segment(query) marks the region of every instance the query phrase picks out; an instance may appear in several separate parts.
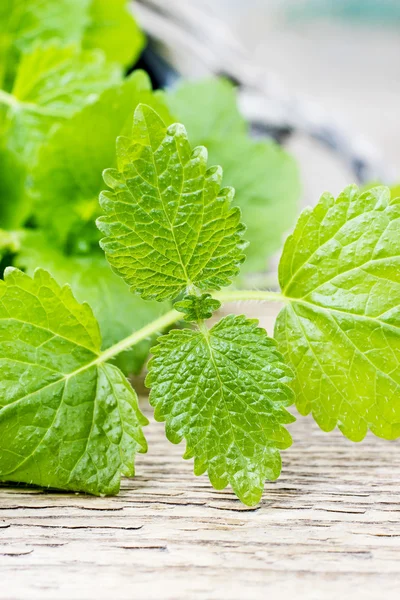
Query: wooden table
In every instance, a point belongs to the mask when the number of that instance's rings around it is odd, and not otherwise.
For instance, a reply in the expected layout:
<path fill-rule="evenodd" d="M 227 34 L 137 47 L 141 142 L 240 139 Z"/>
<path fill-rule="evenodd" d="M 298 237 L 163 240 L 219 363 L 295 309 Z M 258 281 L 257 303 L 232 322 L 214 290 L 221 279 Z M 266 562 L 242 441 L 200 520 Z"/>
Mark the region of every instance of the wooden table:
<path fill-rule="evenodd" d="M 270 599 L 345 600 L 399 599 L 400 595 L 400 442 L 383 442 L 370 435 L 363 444 L 352 444 L 339 433 L 323 434 L 310 418 L 301 418 L 290 427 L 294 440 L 294 446 L 283 454 L 282 477 L 276 483 L 267 483 L 261 505 L 251 509 L 240 504 L 229 489 L 221 492 L 213 490 L 205 476 L 197 478 L 192 475 L 192 463 L 180 459 L 184 447 L 171 445 L 164 437 L 163 425 L 152 422 L 147 429 L 149 453 L 138 458 L 136 479 L 124 481 L 120 495 L 114 498 L 98 498 L 67 494 L 45 493 L 37 490 L 0 487 L 0 600 L 69 600 L 73 599 L 114 600 Z"/>

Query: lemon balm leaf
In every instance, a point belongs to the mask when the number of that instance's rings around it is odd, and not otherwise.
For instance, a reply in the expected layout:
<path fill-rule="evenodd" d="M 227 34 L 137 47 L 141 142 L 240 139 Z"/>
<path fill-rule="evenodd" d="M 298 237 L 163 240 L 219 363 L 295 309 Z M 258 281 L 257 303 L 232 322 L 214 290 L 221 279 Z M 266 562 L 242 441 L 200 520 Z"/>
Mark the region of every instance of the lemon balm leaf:
<path fill-rule="evenodd" d="M 187 322 L 197 322 L 211 318 L 214 312 L 221 307 L 221 303 L 219 300 L 212 298 L 210 293 L 204 293 L 199 296 L 191 294 L 185 296 L 182 300 L 175 302 L 174 307 L 177 310 L 184 313 L 184 320 Z"/>
<path fill-rule="evenodd" d="M 232 188 L 221 188 L 222 172 L 220 167 L 207 168 L 207 151 L 202 147 L 191 149 L 184 126 L 177 124 L 167 127 L 157 113 L 147 105 L 139 105 L 135 112 L 132 136 L 117 139 L 117 169 L 107 169 L 103 178 L 112 191 L 102 192 L 100 203 L 105 214 L 96 221 L 104 236 L 101 244 L 112 267 L 130 286 L 133 291 L 148 299 L 172 299 L 188 286 L 195 285 L 201 289 L 218 289 L 228 284 L 237 273 L 244 258 L 242 236 L 244 228 L 241 224 L 239 209 L 230 207 L 234 193 Z"/>
<path fill-rule="evenodd" d="M 147 422 L 138 409 L 137 396 L 122 373 L 115 366 L 102 363 L 100 356 L 101 339 L 98 325 L 89 306 L 76 301 L 68 286 L 59 287 L 46 271 L 37 270 L 32 278 L 16 269 L 8 269 L 0 287 L 0 480 L 22 482 L 67 490 L 82 491 L 97 495 L 118 493 L 121 475 L 133 475 L 135 453 L 146 451 L 146 444 L 141 427 Z"/>
<path fill-rule="evenodd" d="M 279 476 L 281 468 L 280 451 L 291 445 L 291 438 L 284 425 L 295 421 L 285 408 L 293 402 L 293 395 L 288 385 L 292 373 L 285 364 L 272 339 L 258 326 L 258 322 L 241 316 L 227 316 L 208 331 L 174 330 L 159 339 L 159 344 L 153 348 L 146 385 L 151 388 L 150 402 L 155 408 L 155 419 L 166 422 L 166 435 L 173 444 L 186 440 L 185 458 L 194 458 L 194 471 L 197 476 L 207 471 L 211 482 L 216 489 L 224 489 L 229 483 L 234 492 L 245 504 L 254 505 L 260 500 L 266 479 L 274 480 Z"/>
<path fill-rule="evenodd" d="M 292 235 L 287 240 L 279 267 L 280 284 L 288 303 L 277 319 L 275 335 L 285 356 L 296 372 L 294 387 L 297 407 L 302 414 L 311 413 L 321 428 L 327 432 L 338 426 L 345 436 L 354 441 L 362 440 L 369 429 L 375 434 L 386 439 L 394 439 L 400 434 L 400 199 L 392 199 L 387 188 L 377 187 L 362 193 L 354 186 L 350 186 L 337 199 L 328 194 L 323 195 L 316 207 L 303 212 Z"/>

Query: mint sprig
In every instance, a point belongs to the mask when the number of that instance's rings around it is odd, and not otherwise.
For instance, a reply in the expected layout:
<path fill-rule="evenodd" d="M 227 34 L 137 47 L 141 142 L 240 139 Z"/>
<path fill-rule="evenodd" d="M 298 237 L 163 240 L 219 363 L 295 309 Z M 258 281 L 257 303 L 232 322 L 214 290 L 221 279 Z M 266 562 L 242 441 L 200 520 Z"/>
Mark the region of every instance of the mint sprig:
<path fill-rule="evenodd" d="M 97 493 L 115 493 L 121 474 L 133 473 L 133 455 L 145 448 L 136 396 L 121 372 L 108 361 L 182 319 L 194 324 L 192 329 L 174 330 L 157 340 L 146 381 L 157 420 L 165 420 L 167 437 L 174 443 L 186 440 L 185 458 L 194 458 L 195 474 L 208 473 L 211 482 L 218 490 L 229 484 L 243 502 L 252 506 L 260 500 L 265 479 L 278 478 L 281 466 L 280 451 L 290 446 L 291 438 L 285 427 L 295 419 L 285 410 L 295 400 L 300 412 L 311 412 L 325 431 L 338 426 L 349 439 L 361 440 L 368 429 L 387 439 L 398 437 L 400 430 L 398 391 L 400 282 L 399 277 L 399 200 L 391 198 L 389 190 L 377 187 L 361 193 L 353 185 L 336 198 L 325 194 L 315 208 L 304 211 L 285 246 L 279 269 L 282 293 L 255 291 L 217 291 L 242 260 L 243 230 L 237 210 L 229 207 L 230 192 L 220 191 L 219 168 L 207 169 L 203 149 L 192 151 L 182 125 L 167 126 L 152 108 L 140 104 L 136 110 L 131 138 L 118 138 L 118 169 L 104 171 L 113 191 L 101 194 L 106 215 L 97 222 L 107 237 L 102 244 L 115 271 L 131 284 L 131 291 L 159 300 L 183 293 L 173 309 L 102 351 L 98 326 L 88 306 L 78 304 L 67 287 L 60 288 L 45 271 L 37 271 L 32 279 L 18 271 L 7 272 L 0 304 L 3 342 L 0 346 L 0 357 L 4 362 L 2 385 L 7 392 L 0 411 L 4 460 L 0 465 L 0 478 Z M 285 304 L 277 320 L 274 340 L 254 321 L 242 316 L 226 316 L 210 328 L 207 321 L 222 302 L 237 299 L 274 300 Z M 77 412 L 79 439 L 72 433 L 66 415 Z M 16 448 L 26 438 L 23 455 Z M 4 248 L 9 247 L 9 239 L 3 232 Z"/>
<path fill-rule="evenodd" d="M 132 66 L 145 40 L 129 13 L 126 0 L 35 1 L 7 0 L 0 7 L 0 251 L 0 267 L 5 273 L 0 289 L 0 479 L 95 494 L 117 494 L 121 476 L 133 476 L 135 453 L 147 450 L 142 428 L 147 422 L 139 410 L 137 396 L 126 376 L 141 369 L 155 340 L 147 381 L 156 418 L 165 422 L 167 436 L 173 443 L 186 442 L 185 458 L 193 458 L 195 474 L 206 473 L 217 490 L 229 484 L 240 499 L 251 506 L 260 501 L 265 481 L 277 478 L 281 467 L 281 453 L 292 441 L 286 428 L 294 419 L 287 409 L 294 401 L 302 415 L 310 412 L 324 431 L 338 427 L 351 440 L 361 440 L 369 430 L 387 440 L 400 437 L 399 323 L 400 289 L 400 200 L 386 188 L 373 187 L 362 193 L 353 185 L 336 198 L 326 193 L 315 207 L 304 211 L 285 246 L 279 268 L 280 292 L 222 288 L 244 280 L 237 277 L 246 255 L 248 270 L 262 270 L 293 218 L 298 190 L 297 170 L 291 158 L 277 145 L 251 140 L 247 125 L 238 112 L 234 88 L 222 79 L 186 84 L 167 94 L 153 92 L 148 77 L 140 71 L 123 78 L 123 68 Z M 253 319 L 230 315 L 218 320 L 218 311 L 224 302 L 243 300 L 282 302 L 273 340 Z M 103 171 L 108 190 L 98 201 Z M 103 235 L 101 252 L 96 219 Z"/>

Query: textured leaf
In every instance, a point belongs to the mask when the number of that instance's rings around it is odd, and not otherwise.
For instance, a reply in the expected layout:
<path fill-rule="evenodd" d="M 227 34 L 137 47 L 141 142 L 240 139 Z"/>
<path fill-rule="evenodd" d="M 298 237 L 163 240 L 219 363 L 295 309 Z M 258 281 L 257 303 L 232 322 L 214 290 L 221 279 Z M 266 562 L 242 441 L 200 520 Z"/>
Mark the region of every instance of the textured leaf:
<path fill-rule="evenodd" d="M 67 241 L 68 236 L 72 235 L 86 243 L 88 237 L 93 239 L 97 248 L 100 235 L 93 222 L 94 218 L 99 215 L 98 196 L 103 187 L 102 171 L 115 163 L 115 141 L 118 135 L 131 131 L 133 112 L 139 102 L 144 102 L 155 107 L 158 112 L 162 112 L 163 118 L 171 122 L 161 94 L 152 92 L 150 80 L 143 71 L 137 71 L 121 84 L 105 91 L 96 102 L 84 108 L 56 130 L 42 147 L 36 167 L 33 173 L 33 195 L 36 199 L 35 204 L 35 216 L 40 226 L 53 236 L 58 243 L 63 244 Z"/>
<path fill-rule="evenodd" d="M 139 55 L 144 45 L 145 39 L 143 34 L 136 23 L 128 8 L 128 4 L 127 0 L 92 0 L 89 13 L 91 22 L 85 33 L 83 42 L 85 47 L 92 48 L 101 48 L 105 53 L 109 60 L 117 62 L 126 66 L 132 65 L 135 60 Z"/>
<path fill-rule="evenodd" d="M 184 320 L 187 322 L 197 322 L 211 318 L 214 312 L 221 307 L 221 302 L 213 298 L 207 293 L 198 296 L 191 294 L 187 295 L 181 300 L 174 304 L 174 308 L 184 314 Z"/>
<path fill-rule="evenodd" d="M 139 411 L 136 394 L 120 371 L 113 365 L 97 363 L 101 342 L 98 326 L 88 305 L 79 305 L 68 287 L 60 288 L 45 270 L 37 270 L 33 279 L 15 269 L 9 269 L 0 287 L 0 479 L 98 494 L 112 494 L 118 492 L 121 474 L 132 475 L 134 470 L 134 452 L 147 450 L 141 427 L 146 421 Z"/>
<path fill-rule="evenodd" d="M 101 244 L 111 265 L 135 291 L 145 298 L 165 299 L 174 297 L 188 286 L 194 284 L 203 289 L 217 289 L 229 283 L 239 270 L 240 263 L 244 260 L 242 235 L 244 229 L 240 222 L 240 210 L 229 207 L 234 194 L 232 188 L 221 188 L 222 172 L 220 167 L 207 168 L 207 152 L 202 146 L 192 151 L 183 125 L 175 124 L 167 128 L 157 114 L 149 106 L 141 105 L 135 111 L 134 124 L 131 138 L 119 138 L 117 146 L 118 169 L 105 170 L 105 182 L 113 191 L 101 193 L 100 202 L 106 215 L 97 220 L 97 224 L 105 237 Z"/>
<path fill-rule="evenodd" d="M 22 57 L 11 94 L 0 93 L 0 107 L 3 125 L 8 138 L 8 147 L 24 156 L 30 161 L 37 147 L 54 124 L 74 114 L 79 108 L 95 100 L 100 92 L 121 80 L 120 68 L 106 63 L 104 56 L 100 51 L 91 51 L 81 52 L 76 45 L 63 46 L 54 41 L 46 45 L 37 46 L 29 53 Z"/>
<path fill-rule="evenodd" d="M 88 11 L 90 0 L 0 0 L 0 87 L 10 90 L 17 64 L 22 52 L 30 51 L 35 44 L 55 38 L 61 39 L 64 43 L 80 42 L 85 28 L 89 23 Z"/>
<path fill-rule="evenodd" d="M 275 334 L 285 355 L 295 368 L 296 376 L 294 385 L 297 407 L 302 414 L 312 413 L 319 426 L 328 432 L 337 425 L 348 438 L 357 441 L 362 439 L 369 429 L 378 436 L 391 439 L 400 435 L 400 199 L 391 200 L 389 190 L 385 188 L 375 188 L 360 194 L 356 187 L 349 187 L 336 199 L 326 193 L 314 209 L 306 209 L 302 214 L 294 232 L 287 240 L 279 268 L 280 283 L 284 294 L 291 301 L 278 316 Z"/>
<path fill-rule="evenodd" d="M 184 438 L 188 446 L 184 458 L 194 458 L 196 476 L 207 471 L 214 488 L 223 489 L 229 483 L 238 497 L 246 504 L 253 505 L 260 501 L 265 479 L 275 480 L 281 471 L 281 460 L 279 450 L 287 448 L 292 441 L 284 425 L 294 420 L 284 407 L 292 404 L 292 393 L 287 384 L 291 377 L 290 369 L 285 365 L 274 341 L 269 338 L 264 330 L 257 327 L 257 321 L 240 316 L 227 316 L 207 333 L 190 330 L 175 330 L 160 338 L 158 346 L 153 349 L 154 356 L 149 363 L 149 373 L 146 383 L 151 389 L 150 402 L 155 408 L 155 419 L 166 422 L 166 433 L 169 440 L 177 444 Z"/>
<path fill-rule="evenodd" d="M 222 165 L 224 170 L 224 181 L 235 188 L 235 204 L 240 207 L 243 221 L 246 225 L 246 239 L 250 242 L 246 252 L 246 260 L 242 268 L 243 272 L 266 269 L 268 257 L 281 247 L 284 234 L 295 221 L 300 193 L 300 182 L 298 169 L 294 159 L 286 152 L 272 141 L 258 141 L 251 139 L 246 122 L 238 111 L 236 93 L 232 84 L 222 79 L 210 79 L 198 82 L 185 82 L 167 97 L 171 111 L 187 128 L 189 138 L 194 145 L 206 145 L 211 163 Z"/>
<path fill-rule="evenodd" d="M 106 349 L 160 316 L 167 309 L 164 305 L 154 302 L 147 302 L 131 294 L 128 287 L 110 268 L 103 254 L 93 252 L 83 256 L 65 255 L 52 246 L 42 233 L 26 231 L 20 238 L 20 246 L 18 255 L 15 260 L 15 264 L 32 275 L 39 266 L 47 270 L 61 284 L 70 284 L 74 295 L 79 302 L 88 302 L 99 324 L 102 337 L 102 348 Z M 150 338 L 138 344 L 133 348 L 118 355 L 113 361 L 126 375 L 139 374 L 149 354 L 150 347 L 154 340 Z M 2 238 L 0 234 L 0 249 Z"/>

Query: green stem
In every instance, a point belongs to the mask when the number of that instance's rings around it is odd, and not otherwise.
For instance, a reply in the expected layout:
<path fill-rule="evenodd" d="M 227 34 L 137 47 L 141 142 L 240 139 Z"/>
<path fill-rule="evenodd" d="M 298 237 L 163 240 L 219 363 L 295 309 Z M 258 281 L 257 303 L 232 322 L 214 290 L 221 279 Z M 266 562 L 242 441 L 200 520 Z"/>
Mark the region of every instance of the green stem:
<path fill-rule="evenodd" d="M 0 89 L 0 104 L 4 104 L 16 110 L 22 109 L 30 111 L 40 115 L 56 119 L 63 119 L 66 117 L 58 110 L 54 110 L 50 109 L 46 106 L 41 106 L 34 103 L 29 102 L 25 102 L 20 100 L 12 94 Z"/>
<path fill-rule="evenodd" d="M 109 348 L 99 355 L 99 357 L 92 364 L 99 364 L 111 359 L 120 353 L 131 348 L 133 346 L 159 332 L 161 333 L 163 330 L 172 325 L 182 318 L 183 314 L 175 310 L 171 310 L 160 317 Z"/>
<path fill-rule="evenodd" d="M 13 95 L 3 90 L 0 90 L 0 103 L 6 104 L 7 105 L 13 107 L 17 106 L 19 104 L 18 102 Z"/>
<path fill-rule="evenodd" d="M 106 350 L 95 359 L 91 365 L 100 364 L 115 357 L 115 356 L 157 333 L 162 331 L 183 318 L 183 314 L 175 310 L 171 310 L 163 315 Z M 235 291 L 220 292 L 214 295 L 222 302 L 232 302 L 240 300 L 253 300 L 270 301 L 287 302 L 288 300 L 280 294 L 275 292 L 251 291 L 239 290 Z"/>
<path fill-rule="evenodd" d="M 215 297 L 222 302 L 233 302 L 241 300 L 271 301 L 276 302 L 289 302 L 288 298 L 277 292 L 266 291 L 246 290 L 234 290 L 230 291 L 219 292 L 215 294 Z"/>

